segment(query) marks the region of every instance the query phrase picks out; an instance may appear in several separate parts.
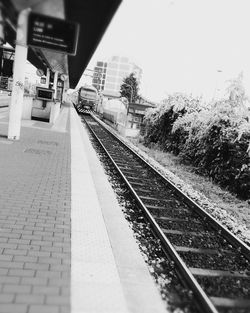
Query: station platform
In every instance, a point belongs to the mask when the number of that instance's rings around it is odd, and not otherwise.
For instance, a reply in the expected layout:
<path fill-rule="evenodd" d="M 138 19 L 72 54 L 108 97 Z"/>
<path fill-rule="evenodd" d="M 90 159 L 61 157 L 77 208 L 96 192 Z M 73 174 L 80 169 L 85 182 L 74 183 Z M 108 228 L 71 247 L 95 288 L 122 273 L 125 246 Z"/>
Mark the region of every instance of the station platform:
<path fill-rule="evenodd" d="M 79 117 L 71 104 L 64 104 L 61 109 L 61 113 L 54 124 L 31 120 L 22 120 L 20 141 L 11 141 L 7 139 L 8 121 L 8 108 L 0 108 L 0 313 L 144 313 L 159 313 L 167 311 L 140 252 L 131 230 L 123 214 L 96 154 L 88 138 L 86 130 L 82 125 Z"/>

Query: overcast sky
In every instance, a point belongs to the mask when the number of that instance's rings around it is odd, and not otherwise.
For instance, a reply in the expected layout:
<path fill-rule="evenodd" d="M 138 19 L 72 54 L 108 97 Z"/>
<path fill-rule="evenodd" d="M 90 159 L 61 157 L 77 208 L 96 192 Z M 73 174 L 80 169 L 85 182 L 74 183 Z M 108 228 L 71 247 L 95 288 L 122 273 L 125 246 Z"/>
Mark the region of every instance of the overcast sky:
<path fill-rule="evenodd" d="M 106 59 L 113 55 L 127 56 L 142 68 L 143 74 L 140 92 L 151 100 L 161 100 L 166 94 L 177 91 L 191 93 L 195 95 L 204 95 L 207 99 L 221 92 L 216 89 L 223 89 L 223 82 L 228 79 L 234 78 L 243 70 L 247 88 L 250 92 L 250 0 L 124 0 L 113 19 L 89 64 L 88 68 L 93 68 L 97 60 Z"/>

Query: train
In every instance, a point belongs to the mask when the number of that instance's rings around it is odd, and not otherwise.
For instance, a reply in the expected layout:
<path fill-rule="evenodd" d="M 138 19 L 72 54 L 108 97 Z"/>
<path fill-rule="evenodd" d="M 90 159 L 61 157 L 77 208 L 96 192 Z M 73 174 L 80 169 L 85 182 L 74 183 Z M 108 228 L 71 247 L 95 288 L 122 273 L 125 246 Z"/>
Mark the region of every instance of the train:
<path fill-rule="evenodd" d="M 74 104 L 77 109 L 80 113 L 89 113 L 94 111 L 97 104 L 99 100 L 99 97 L 98 92 L 96 88 L 90 85 L 85 85 L 79 88 L 79 89 L 75 95 Z"/>

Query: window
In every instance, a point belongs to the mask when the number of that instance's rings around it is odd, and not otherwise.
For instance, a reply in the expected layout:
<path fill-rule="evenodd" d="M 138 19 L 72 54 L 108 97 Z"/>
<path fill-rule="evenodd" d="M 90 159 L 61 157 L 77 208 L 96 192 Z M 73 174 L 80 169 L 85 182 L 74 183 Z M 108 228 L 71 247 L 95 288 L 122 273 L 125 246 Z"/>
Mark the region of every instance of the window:
<path fill-rule="evenodd" d="M 119 57 L 117 56 L 113 56 L 112 59 L 112 61 L 116 61 L 115 62 L 119 61 Z"/>
<path fill-rule="evenodd" d="M 93 75 L 94 78 L 100 78 L 102 74 L 97 72 L 94 72 Z"/>
<path fill-rule="evenodd" d="M 109 62 L 108 67 L 114 69 L 118 68 L 118 64 L 114 63 L 110 63 Z"/>
<path fill-rule="evenodd" d="M 102 68 L 98 67 L 95 67 L 94 70 L 94 72 L 102 73 Z"/>
<path fill-rule="evenodd" d="M 127 70 L 128 72 L 129 68 L 129 65 L 127 64 L 120 64 L 120 69 Z"/>
<path fill-rule="evenodd" d="M 113 84 L 106 83 L 105 86 L 106 89 L 111 89 L 112 91 L 115 87 L 115 85 Z"/>
<path fill-rule="evenodd" d="M 107 72 L 107 79 L 108 77 L 109 76 L 116 76 L 117 75 L 117 71 L 112 70 L 108 69 Z"/>
<path fill-rule="evenodd" d="M 102 83 L 100 82 L 102 81 L 98 78 L 94 78 L 93 81 L 93 83 L 98 84 Z"/>
<path fill-rule="evenodd" d="M 110 83 L 115 83 L 116 82 L 116 78 L 113 76 L 107 76 L 106 81 L 107 83 L 112 82 Z"/>
<path fill-rule="evenodd" d="M 118 78 L 117 81 L 118 84 L 121 84 L 122 82 L 122 78 Z"/>
<path fill-rule="evenodd" d="M 119 73 L 118 73 L 121 78 L 125 78 L 123 77 L 127 76 L 127 73 L 123 71 L 119 71 Z"/>
<path fill-rule="evenodd" d="M 122 57 L 121 60 L 122 63 L 128 63 L 129 59 L 125 57 Z"/>
<path fill-rule="evenodd" d="M 103 67 L 103 62 L 97 62 L 97 66 L 102 67 Z"/>

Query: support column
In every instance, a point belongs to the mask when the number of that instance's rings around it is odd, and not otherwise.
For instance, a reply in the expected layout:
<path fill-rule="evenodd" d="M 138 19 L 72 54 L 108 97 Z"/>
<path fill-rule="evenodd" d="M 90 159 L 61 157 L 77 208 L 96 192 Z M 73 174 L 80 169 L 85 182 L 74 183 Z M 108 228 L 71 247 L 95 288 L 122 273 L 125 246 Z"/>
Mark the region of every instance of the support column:
<path fill-rule="evenodd" d="M 58 76 L 58 72 L 57 70 L 54 74 L 53 89 L 55 90 L 54 95 L 54 102 L 51 102 L 51 107 L 50 118 L 49 122 L 52 123 L 54 123 L 58 116 L 60 112 L 60 102 L 56 100 L 57 96 L 57 86 Z"/>
<path fill-rule="evenodd" d="M 3 49 L 4 48 L 0 47 L 0 77 L 2 74 L 3 60 Z"/>
<path fill-rule="evenodd" d="M 27 57 L 27 25 L 28 15 L 31 9 L 27 9 L 23 10 L 19 13 L 16 37 L 16 43 L 14 64 L 13 77 L 13 84 L 11 100 L 9 111 L 8 139 L 15 140 L 19 140 L 20 136 L 21 122 L 22 111 L 23 103 L 24 87 L 25 69 Z"/>
<path fill-rule="evenodd" d="M 57 87 L 58 75 L 58 71 L 55 71 L 54 75 L 53 88 L 55 90 L 54 95 L 54 100 L 56 100 L 57 96 Z"/>
<path fill-rule="evenodd" d="M 46 88 L 49 88 L 50 78 L 50 70 L 51 69 L 47 68 L 46 79 Z"/>

